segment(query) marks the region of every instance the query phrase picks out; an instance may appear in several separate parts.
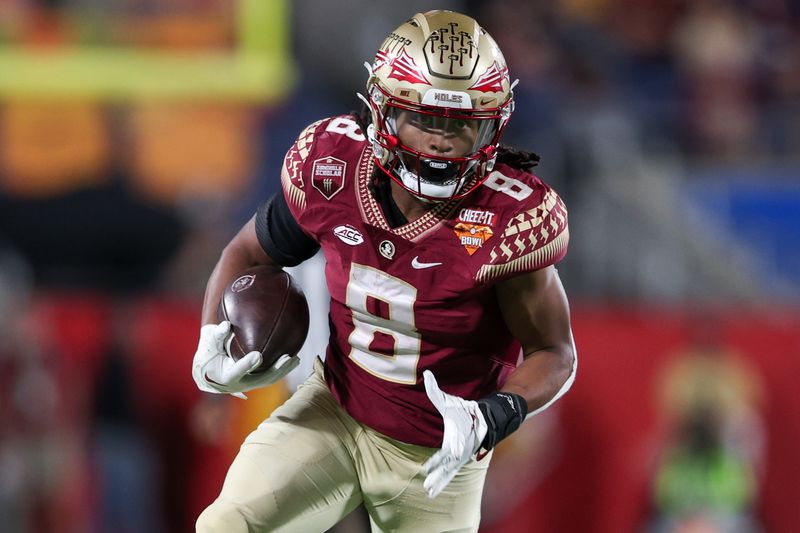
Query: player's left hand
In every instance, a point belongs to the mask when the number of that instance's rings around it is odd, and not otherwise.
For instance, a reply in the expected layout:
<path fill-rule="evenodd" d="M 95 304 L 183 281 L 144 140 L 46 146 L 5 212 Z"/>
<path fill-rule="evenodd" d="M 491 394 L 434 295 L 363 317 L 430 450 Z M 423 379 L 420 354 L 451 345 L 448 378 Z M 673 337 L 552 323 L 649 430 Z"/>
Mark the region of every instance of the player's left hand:
<path fill-rule="evenodd" d="M 465 465 L 478 450 L 488 430 L 487 424 L 477 402 L 465 400 L 459 397 L 445 393 L 440 389 L 432 372 L 426 369 L 423 374 L 427 395 L 444 420 L 444 433 L 442 447 L 423 466 L 427 475 L 423 485 L 430 498 L 435 498 L 452 480 L 461 467 Z"/>

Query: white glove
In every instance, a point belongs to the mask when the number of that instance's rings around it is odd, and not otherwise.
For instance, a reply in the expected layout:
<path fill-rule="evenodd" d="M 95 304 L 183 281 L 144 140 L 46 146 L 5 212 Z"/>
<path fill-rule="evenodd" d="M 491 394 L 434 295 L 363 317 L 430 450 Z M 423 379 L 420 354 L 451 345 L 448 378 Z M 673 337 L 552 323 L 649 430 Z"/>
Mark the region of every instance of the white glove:
<path fill-rule="evenodd" d="M 284 354 L 267 370 L 253 374 L 249 374 L 262 363 L 262 355 L 257 351 L 252 351 L 236 362 L 228 354 L 225 348 L 231 325 L 228 320 L 216 325 L 211 324 L 202 326 L 198 348 L 193 360 L 192 377 L 200 390 L 217 394 L 228 393 L 240 399 L 247 399 L 243 392 L 274 383 L 281 379 L 299 364 L 299 358 Z"/>
<path fill-rule="evenodd" d="M 445 393 L 440 389 L 432 372 L 426 369 L 423 374 L 427 395 L 444 420 L 444 432 L 442 446 L 423 466 L 427 475 L 423 485 L 430 498 L 435 498 L 452 480 L 461 467 L 465 465 L 478 450 L 487 432 L 488 428 L 477 402 L 465 400 L 459 397 Z"/>

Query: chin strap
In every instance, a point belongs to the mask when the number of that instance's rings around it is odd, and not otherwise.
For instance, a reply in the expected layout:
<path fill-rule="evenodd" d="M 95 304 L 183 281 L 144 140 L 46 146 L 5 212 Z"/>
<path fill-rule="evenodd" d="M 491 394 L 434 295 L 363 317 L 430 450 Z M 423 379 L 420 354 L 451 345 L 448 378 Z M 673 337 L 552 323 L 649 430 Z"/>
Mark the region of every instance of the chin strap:
<path fill-rule="evenodd" d="M 374 74 L 374 72 L 371 64 L 367 61 L 366 60 L 363 64 L 367 71 L 368 71 L 370 79 Z M 518 79 L 517 82 L 519 81 Z"/>
<path fill-rule="evenodd" d="M 356 95 L 360 100 L 370 108 L 371 108 L 370 104 L 368 100 L 364 95 L 359 92 L 357 92 Z"/>

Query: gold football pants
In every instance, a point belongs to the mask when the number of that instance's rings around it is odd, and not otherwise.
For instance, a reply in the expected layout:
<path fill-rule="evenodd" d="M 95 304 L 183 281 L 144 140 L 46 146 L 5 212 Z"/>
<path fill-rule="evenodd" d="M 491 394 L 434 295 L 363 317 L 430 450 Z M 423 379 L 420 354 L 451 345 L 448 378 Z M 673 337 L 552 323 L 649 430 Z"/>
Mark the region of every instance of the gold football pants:
<path fill-rule="evenodd" d="M 324 381 L 321 362 L 317 361 L 315 371 L 293 396 L 247 437 L 229 470 L 220 495 L 197 519 L 197 533 L 278 532 L 309 533 L 326 531 L 363 502 L 370 516 L 373 531 L 438 532 L 459 532 L 478 531 L 481 496 L 490 457 L 467 463 L 443 492 L 436 499 L 430 500 L 422 486 L 425 476 L 422 465 L 437 449 L 406 444 L 389 438 L 355 421 L 336 402 Z"/>

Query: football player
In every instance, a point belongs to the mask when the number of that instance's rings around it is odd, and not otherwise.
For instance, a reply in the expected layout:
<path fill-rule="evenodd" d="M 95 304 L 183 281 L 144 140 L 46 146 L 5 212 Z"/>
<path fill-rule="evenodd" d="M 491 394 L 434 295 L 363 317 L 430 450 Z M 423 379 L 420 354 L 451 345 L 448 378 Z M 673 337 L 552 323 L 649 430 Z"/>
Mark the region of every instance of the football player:
<path fill-rule="evenodd" d="M 193 377 L 203 391 L 237 394 L 278 380 L 294 367 L 298 358 L 282 357 L 265 373 L 249 374 L 261 361 L 256 351 L 234 363 L 223 350 L 230 324 L 215 324 L 218 302 L 226 284 L 245 268 L 259 264 L 296 265 L 323 249 L 330 297 L 330 339 L 325 360 L 291 398 L 247 437 L 229 471 L 220 495 L 198 518 L 197 531 L 325 531 L 363 502 L 375 531 L 477 531 L 482 489 L 492 449 L 529 417 L 548 407 L 570 388 L 577 366 L 566 297 L 554 265 L 565 256 L 568 241 L 567 212 L 557 193 L 529 171 L 539 157 L 498 145 L 515 103 L 506 61 L 494 40 L 472 18 L 444 10 L 415 15 L 387 36 L 370 65 L 362 116 L 344 115 L 319 120 L 304 129 L 286 155 L 281 174 L 282 192 L 265 202 L 225 248 L 207 286 L 199 346 L 193 364 Z"/>

